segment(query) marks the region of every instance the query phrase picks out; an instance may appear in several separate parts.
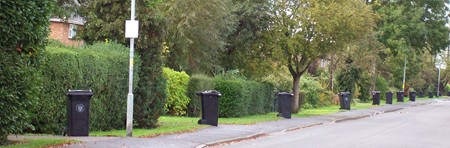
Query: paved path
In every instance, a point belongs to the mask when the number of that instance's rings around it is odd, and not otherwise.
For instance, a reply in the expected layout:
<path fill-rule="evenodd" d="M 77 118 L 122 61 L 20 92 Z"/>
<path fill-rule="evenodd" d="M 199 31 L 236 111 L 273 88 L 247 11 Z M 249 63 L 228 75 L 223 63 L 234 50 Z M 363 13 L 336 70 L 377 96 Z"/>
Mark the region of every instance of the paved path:
<path fill-rule="evenodd" d="M 299 118 L 285 119 L 277 121 L 261 123 L 253 125 L 220 125 L 217 127 L 210 127 L 201 129 L 196 132 L 162 136 L 151 138 L 140 138 L 118 137 L 69 137 L 83 142 L 66 147 L 145 147 L 184 148 L 215 146 L 226 143 L 248 139 L 251 139 L 279 133 L 307 128 L 316 126 L 320 126 L 324 124 L 341 122 L 374 116 L 380 114 L 397 111 L 406 108 L 438 102 L 435 100 L 427 100 L 425 101 L 421 101 L 406 103 L 401 103 L 393 105 L 387 105 L 380 107 L 364 110 L 355 110 L 328 115 L 304 118 Z M 67 137 L 58 137 L 62 139 Z"/>
<path fill-rule="evenodd" d="M 253 140 L 249 140 L 242 142 L 223 146 L 231 148 L 247 148 L 251 147 L 266 148 L 270 148 L 277 147 L 281 148 L 288 147 L 316 147 L 320 148 L 335 147 L 390 148 L 406 147 L 409 148 L 426 148 L 430 147 L 435 148 L 445 148 L 450 146 L 450 126 L 448 126 L 450 122 L 450 101 L 442 101 L 444 102 L 435 103 L 418 107 L 407 108 L 400 111 L 362 119 L 349 122 L 345 122 L 337 124 L 326 124 L 322 126 L 270 135 Z"/>

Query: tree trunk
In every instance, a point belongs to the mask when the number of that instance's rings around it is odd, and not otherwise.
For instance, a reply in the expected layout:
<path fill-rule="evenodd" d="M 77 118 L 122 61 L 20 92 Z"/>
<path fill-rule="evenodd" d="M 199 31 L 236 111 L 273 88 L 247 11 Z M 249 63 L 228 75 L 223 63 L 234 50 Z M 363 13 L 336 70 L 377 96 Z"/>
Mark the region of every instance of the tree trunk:
<path fill-rule="evenodd" d="M 300 100 L 299 99 L 299 92 L 300 88 L 299 87 L 300 83 L 299 85 L 300 79 L 300 75 L 293 75 L 293 89 L 294 99 L 292 101 L 292 113 L 296 114 L 298 113 L 300 108 L 299 105 Z"/>
<path fill-rule="evenodd" d="M 372 62 L 371 73 L 371 84 L 370 88 L 371 86 L 371 91 L 378 91 L 380 90 L 376 90 L 377 85 L 376 87 L 377 75 L 376 62 L 374 61 Z"/>

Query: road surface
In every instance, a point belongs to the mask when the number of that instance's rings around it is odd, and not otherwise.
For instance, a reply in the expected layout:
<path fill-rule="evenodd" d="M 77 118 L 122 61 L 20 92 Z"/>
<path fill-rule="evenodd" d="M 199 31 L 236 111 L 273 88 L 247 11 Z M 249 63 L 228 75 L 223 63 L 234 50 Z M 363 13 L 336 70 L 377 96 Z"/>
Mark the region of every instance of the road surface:
<path fill-rule="evenodd" d="M 261 148 L 308 147 L 361 147 L 365 148 L 372 147 L 390 147 L 394 148 L 405 147 L 429 148 L 444 147 L 450 147 L 450 101 L 439 101 L 441 102 L 426 105 L 408 108 L 394 112 L 388 113 L 366 118 L 338 123 L 331 123 L 304 129 L 293 131 L 275 133 L 265 137 L 219 146 L 219 147 L 242 148 L 256 147 Z"/>

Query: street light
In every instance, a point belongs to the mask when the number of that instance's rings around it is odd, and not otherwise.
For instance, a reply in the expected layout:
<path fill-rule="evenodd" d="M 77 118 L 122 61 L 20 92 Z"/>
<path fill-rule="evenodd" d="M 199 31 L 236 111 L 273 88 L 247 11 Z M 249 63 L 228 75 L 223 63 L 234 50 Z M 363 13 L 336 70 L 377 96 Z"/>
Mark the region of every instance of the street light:
<path fill-rule="evenodd" d="M 132 92 L 133 90 L 132 85 L 133 87 L 133 76 L 134 56 L 134 39 L 138 37 L 138 33 L 139 23 L 135 18 L 135 0 L 131 0 L 131 20 L 126 20 L 125 25 L 125 36 L 126 38 L 130 38 L 130 49 L 129 70 L 129 91 L 127 97 L 127 109 L 126 130 L 126 136 L 129 137 L 133 136 L 132 135 L 133 121 L 133 108 L 134 102 L 133 104 L 134 97 Z"/>

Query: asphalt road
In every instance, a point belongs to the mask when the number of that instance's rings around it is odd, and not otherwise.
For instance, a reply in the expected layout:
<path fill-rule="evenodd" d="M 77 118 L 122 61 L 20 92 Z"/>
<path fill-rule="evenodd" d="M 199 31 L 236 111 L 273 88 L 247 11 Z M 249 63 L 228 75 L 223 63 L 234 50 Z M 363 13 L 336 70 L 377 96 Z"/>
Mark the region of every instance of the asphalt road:
<path fill-rule="evenodd" d="M 260 147 L 274 148 L 293 147 L 361 147 L 365 148 L 370 147 L 391 147 L 395 148 L 404 147 L 413 148 L 411 147 L 424 148 L 450 147 L 450 101 L 442 101 L 437 103 L 421 106 L 407 108 L 402 110 L 362 119 L 349 121 L 338 123 L 332 123 L 299 130 L 272 134 L 266 137 L 225 145 L 223 147 L 239 148 Z"/>

